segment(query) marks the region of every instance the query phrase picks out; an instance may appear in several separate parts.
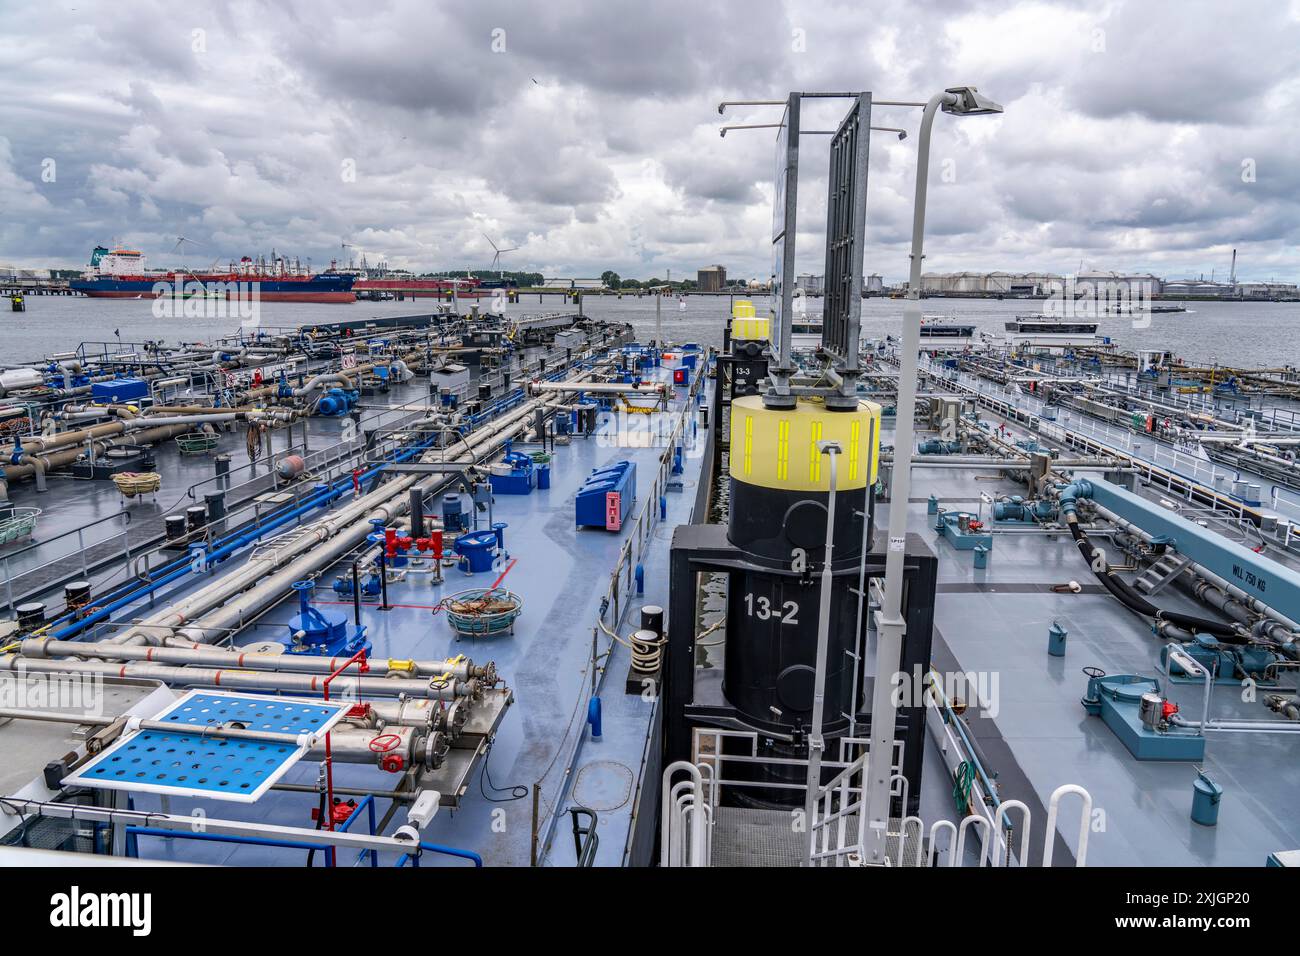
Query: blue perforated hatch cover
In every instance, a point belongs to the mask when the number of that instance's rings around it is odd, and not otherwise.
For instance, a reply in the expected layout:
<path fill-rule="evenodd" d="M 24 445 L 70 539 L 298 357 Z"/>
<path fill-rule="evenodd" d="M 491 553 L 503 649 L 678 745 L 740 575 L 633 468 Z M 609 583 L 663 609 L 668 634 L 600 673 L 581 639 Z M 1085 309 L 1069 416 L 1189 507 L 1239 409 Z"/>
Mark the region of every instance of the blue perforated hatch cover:
<path fill-rule="evenodd" d="M 320 736 L 346 713 L 350 703 L 203 691 L 191 691 L 152 719 L 177 725 L 177 732 L 147 729 L 124 737 L 63 780 L 62 784 L 248 802 L 255 801 L 308 751 L 306 746 L 279 741 L 223 738 L 195 732 L 198 728 L 219 727 L 234 723 L 248 730 L 278 734 Z"/>

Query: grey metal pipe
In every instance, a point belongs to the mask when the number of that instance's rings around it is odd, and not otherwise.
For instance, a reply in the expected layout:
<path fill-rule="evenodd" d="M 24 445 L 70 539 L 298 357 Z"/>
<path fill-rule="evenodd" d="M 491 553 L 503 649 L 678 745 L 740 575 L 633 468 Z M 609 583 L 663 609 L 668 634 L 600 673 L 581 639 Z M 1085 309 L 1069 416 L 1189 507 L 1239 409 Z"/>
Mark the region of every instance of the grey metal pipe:
<path fill-rule="evenodd" d="M 0 671 L 37 673 L 98 675 L 161 681 L 171 686 L 195 687 L 218 687 L 233 690 L 278 691 L 305 696 L 323 695 L 325 676 L 178 666 L 135 662 L 72 661 L 22 658 L 15 655 L 0 656 Z M 472 681 L 440 681 L 381 677 L 377 678 L 341 675 L 330 682 L 330 691 L 342 699 L 353 694 L 355 698 L 408 696 L 450 701 L 475 694 L 478 685 Z"/>
<path fill-rule="evenodd" d="M 64 641 L 34 636 L 21 641 L 20 653 L 29 658 L 56 658 L 71 657 L 126 661 L 139 661 L 183 665 L 194 664 L 279 672 L 330 674 L 346 663 L 346 657 L 248 652 L 199 644 L 160 647 L 93 642 Z M 408 671 L 418 676 L 447 676 L 461 680 L 488 676 L 490 667 L 476 665 L 470 660 L 385 661 L 380 658 L 370 658 L 368 662 L 372 670 L 380 669 L 397 674 Z"/>

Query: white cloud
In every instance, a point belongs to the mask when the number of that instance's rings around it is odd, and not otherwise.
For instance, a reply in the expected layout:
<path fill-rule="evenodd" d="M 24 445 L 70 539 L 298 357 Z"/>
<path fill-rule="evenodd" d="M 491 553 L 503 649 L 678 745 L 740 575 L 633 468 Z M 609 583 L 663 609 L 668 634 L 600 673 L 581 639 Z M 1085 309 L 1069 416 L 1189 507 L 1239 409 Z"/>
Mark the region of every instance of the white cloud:
<path fill-rule="evenodd" d="M 872 90 L 878 98 L 915 99 L 956 83 L 974 83 L 1008 107 L 1002 118 L 938 118 L 928 222 L 927 269 L 1145 268 L 1168 273 L 1209 272 L 1237 246 L 1244 276 L 1300 273 L 1300 125 L 1289 121 L 1300 105 L 1298 8 L 1245 0 L 1229 15 L 1216 3 L 1122 0 L 996 4 L 970 0 L 888 0 L 868 6 L 847 0 L 634 3 L 560 0 L 523 11 L 502 0 L 263 3 L 252 0 L 181 7 L 155 0 L 129 5 L 83 2 L 75 8 L 32 5 L 6 13 L 7 42 L 0 51 L 1 258 L 40 265 L 81 265 L 93 245 L 115 237 L 137 243 L 161 265 L 171 262 L 177 234 L 190 237 L 204 256 L 224 259 L 274 248 L 323 264 L 348 242 L 371 259 L 420 268 L 484 268 L 492 257 L 482 233 L 520 248 L 506 256 L 508 266 L 562 274 L 682 275 L 720 261 L 735 275 L 767 274 L 772 131 L 717 135 L 719 98 L 782 98 L 787 90 Z M 916 140 L 873 136 L 867 267 L 895 278 L 905 274 Z M 809 136 L 804 145 L 799 268 L 820 271 L 826 140 Z M 916 127 L 916 110 L 878 107 L 876 125 Z M 776 111 L 754 107 L 728 112 L 728 122 L 771 122 Z M 819 125 L 836 117 L 822 104 L 808 107 Z M 41 179 L 44 158 L 57 160 L 57 180 Z M 1243 182 L 1242 163 L 1254 163 L 1256 181 Z M 956 181 L 938 177 L 945 160 Z"/>

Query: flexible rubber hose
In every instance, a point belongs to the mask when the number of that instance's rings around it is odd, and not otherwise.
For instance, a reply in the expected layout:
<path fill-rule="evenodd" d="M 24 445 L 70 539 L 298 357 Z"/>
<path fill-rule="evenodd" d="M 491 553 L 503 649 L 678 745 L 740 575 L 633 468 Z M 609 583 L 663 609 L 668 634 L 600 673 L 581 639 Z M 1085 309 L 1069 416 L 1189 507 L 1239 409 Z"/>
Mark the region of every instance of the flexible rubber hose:
<path fill-rule="evenodd" d="M 1105 562 L 1104 556 L 1091 543 L 1083 529 L 1079 526 L 1076 515 L 1066 515 L 1067 524 L 1082 556 L 1104 587 L 1114 596 L 1132 610 L 1141 615 L 1170 622 L 1193 633 L 1209 633 L 1226 643 L 1239 644 L 1249 644 L 1249 640 L 1241 636 L 1233 625 L 1183 613 L 1163 610 L 1154 605 L 1128 583 L 1116 577 Z M 1096 566 L 1099 558 L 1101 567 Z"/>

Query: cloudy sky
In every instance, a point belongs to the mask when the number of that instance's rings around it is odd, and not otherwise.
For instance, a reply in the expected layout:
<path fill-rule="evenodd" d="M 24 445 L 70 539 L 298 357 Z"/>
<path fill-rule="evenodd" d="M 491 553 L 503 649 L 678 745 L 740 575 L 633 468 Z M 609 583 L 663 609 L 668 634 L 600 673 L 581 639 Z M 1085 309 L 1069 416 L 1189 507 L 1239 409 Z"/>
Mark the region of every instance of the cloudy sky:
<path fill-rule="evenodd" d="M 689 274 L 714 261 L 740 277 L 767 277 L 773 155 L 772 130 L 717 134 L 721 122 L 771 122 L 777 114 L 759 107 L 716 113 L 719 99 L 774 99 L 792 90 L 870 90 L 879 99 L 923 99 L 949 85 L 972 84 L 1007 107 L 1003 117 L 940 117 L 936 124 L 927 234 L 927 268 L 1075 272 L 1078 267 L 1224 276 L 1235 246 L 1242 278 L 1300 280 L 1300 2 L 1161 0 L 999 3 L 923 0 L 817 2 L 662 0 L 239 2 L 0 1 L 6 38 L 0 49 L 0 263 L 80 267 L 94 245 L 116 239 L 143 248 L 154 265 L 200 265 L 273 248 L 323 265 L 349 242 L 354 254 L 416 269 L 487 268 L 492 254 L 483 232 L 509 247 L 507 266 L 561 276 Z M 906 275 L 916 138 L 872 135 L 866 268 L 896 280 Z M 804 137 L 798 269 L 821 272 L 826 137 Z M 919 110 L 877 108 L 873 123 L 916 129 Z M 804 122 L 823 129 L 837 118 L 824 107 Z"/>

